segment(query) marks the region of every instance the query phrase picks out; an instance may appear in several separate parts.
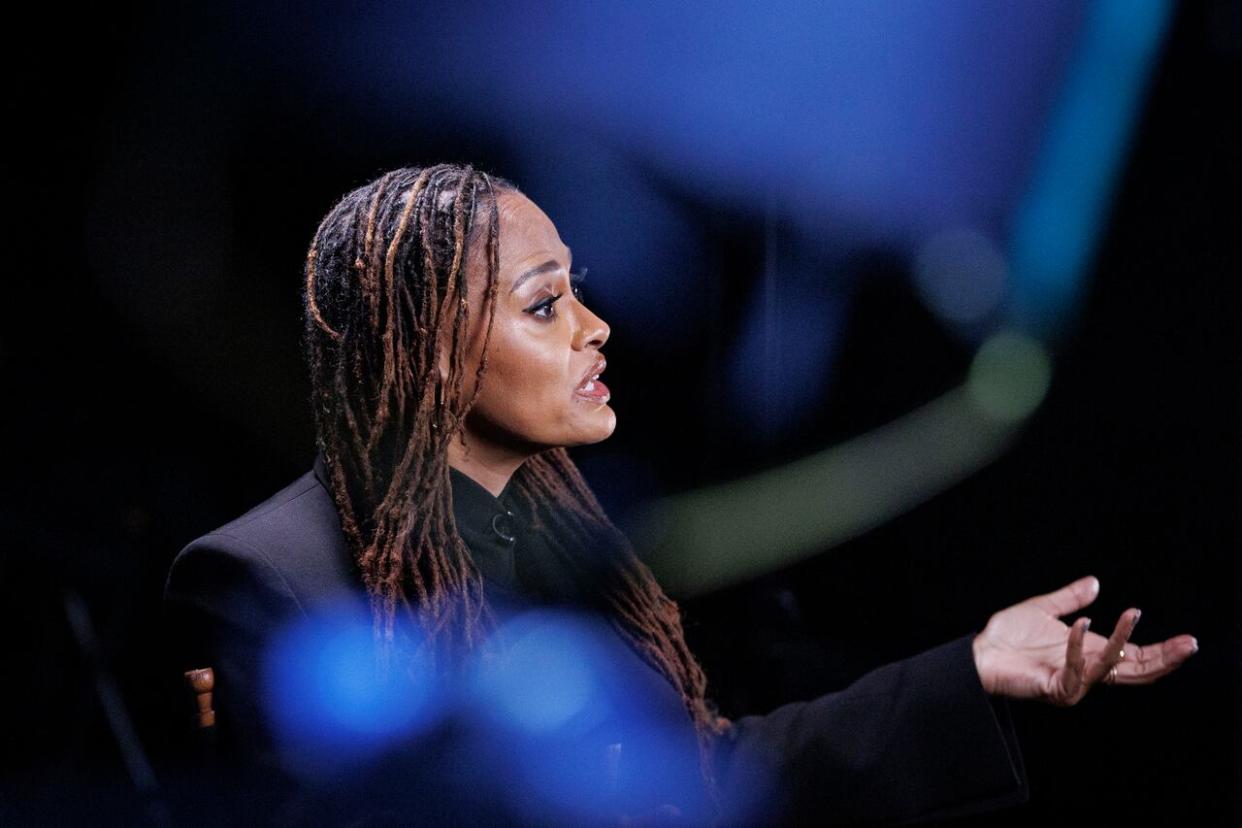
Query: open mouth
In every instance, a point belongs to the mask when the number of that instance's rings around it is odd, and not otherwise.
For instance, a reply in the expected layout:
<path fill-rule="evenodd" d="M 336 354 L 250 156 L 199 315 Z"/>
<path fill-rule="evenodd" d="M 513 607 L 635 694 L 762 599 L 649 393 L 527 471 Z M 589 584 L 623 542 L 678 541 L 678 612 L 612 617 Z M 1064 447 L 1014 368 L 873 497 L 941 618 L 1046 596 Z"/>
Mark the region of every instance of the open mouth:
<path fill-rule="evenodd" d="M 606 366 L 606 361 L 602 356 L 575 390 L 575 395 L 597 402 L 604 402 L 610 398 L 610 392 L 607 387 L 599 378 Z"/>

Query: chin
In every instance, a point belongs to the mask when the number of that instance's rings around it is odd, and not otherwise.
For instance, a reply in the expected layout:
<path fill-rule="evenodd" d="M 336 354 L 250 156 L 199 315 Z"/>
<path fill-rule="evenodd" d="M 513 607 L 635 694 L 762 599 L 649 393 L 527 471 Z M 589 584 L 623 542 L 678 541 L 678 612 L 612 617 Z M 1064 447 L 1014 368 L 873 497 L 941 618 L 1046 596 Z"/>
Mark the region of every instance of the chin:
<path fill-rule="evenodd" d="M 606 414 L 606 429 L 599 438 L 598 442 L 606 439 L 612 435 L 616 428 L 616 413 L 605 403 L 601 414 Z"/>
<path fill-rule="evenodd" d="M 616 413 L 605 403 L 594 414 L 598 421 L 589 429 L 585 428 L 579 431 L 578 439 L 573 444 L 584 445 L 598 443 L 609 438 L 616 429 Z"/>

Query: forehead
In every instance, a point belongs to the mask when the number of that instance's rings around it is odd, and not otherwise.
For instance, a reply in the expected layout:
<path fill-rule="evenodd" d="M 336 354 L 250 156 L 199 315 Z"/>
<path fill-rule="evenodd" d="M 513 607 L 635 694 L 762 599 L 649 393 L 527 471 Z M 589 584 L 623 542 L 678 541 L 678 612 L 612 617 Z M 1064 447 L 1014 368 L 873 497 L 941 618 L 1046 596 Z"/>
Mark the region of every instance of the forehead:
<path fill-rule="evenodd" d="M 525 265 L 537 265 L 549 259 L 557 260 L 568 267 L 570 253 L 569 248 L 563 243 L 553 222 L 535 203 L 522 194 L 507 191 L 500 194 L 498 201 L 500 232 L 500 262 L 502 279 L 512 281 L 519 274 L 513 269 Z"/>

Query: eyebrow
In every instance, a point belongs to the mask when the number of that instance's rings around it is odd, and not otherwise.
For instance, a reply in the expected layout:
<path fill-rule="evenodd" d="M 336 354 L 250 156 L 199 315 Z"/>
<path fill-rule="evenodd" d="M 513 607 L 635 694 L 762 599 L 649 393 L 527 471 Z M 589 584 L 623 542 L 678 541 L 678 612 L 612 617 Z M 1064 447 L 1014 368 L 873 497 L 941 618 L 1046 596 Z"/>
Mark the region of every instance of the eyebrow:
<path fill-rule="evenodd" d="M 511 289 L 511 293 L 515 292 L 529 279 L 542 274 L 560 269 L 561 265 L 556 260 L 549 260 L 525 272 L 516 279 Z M 569 256 L 572 258 L 572 251 Z"/>

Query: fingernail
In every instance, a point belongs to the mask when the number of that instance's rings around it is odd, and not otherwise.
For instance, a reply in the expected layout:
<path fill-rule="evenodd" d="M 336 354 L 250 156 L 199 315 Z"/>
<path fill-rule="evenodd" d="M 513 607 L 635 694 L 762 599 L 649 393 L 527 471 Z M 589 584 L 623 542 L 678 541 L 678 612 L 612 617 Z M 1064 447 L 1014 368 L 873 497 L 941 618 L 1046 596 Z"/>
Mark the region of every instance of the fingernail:
<path fill-rule="evenodd" d="M 1199 651 L 1199 646 L 1196 638 L 1191 637 L 1192 646 L 1193 648 L 1191 653 Z"/>
<path fill-rule="evenodd" d="M 1141 616 L 1141 610 L 1136 609 L 1133 621 L 1134 624 L 1137 624 Z"/>
<path fill-rule="evenodd" d="M 1091 623 L 1091 619 L 1086 617 L 1083 627 L 1083 632 L 1088 631 Z"/>

